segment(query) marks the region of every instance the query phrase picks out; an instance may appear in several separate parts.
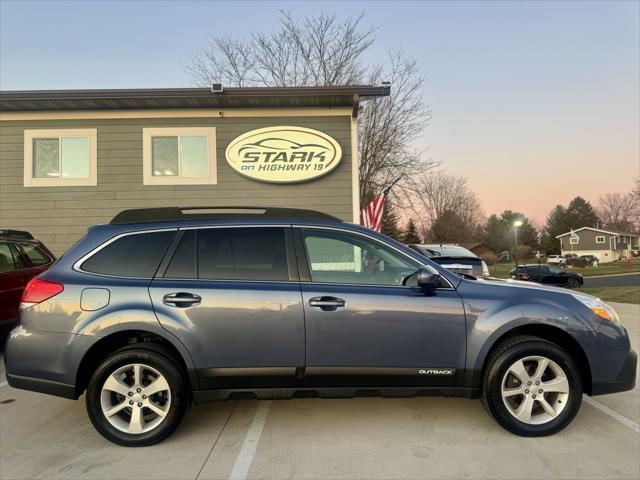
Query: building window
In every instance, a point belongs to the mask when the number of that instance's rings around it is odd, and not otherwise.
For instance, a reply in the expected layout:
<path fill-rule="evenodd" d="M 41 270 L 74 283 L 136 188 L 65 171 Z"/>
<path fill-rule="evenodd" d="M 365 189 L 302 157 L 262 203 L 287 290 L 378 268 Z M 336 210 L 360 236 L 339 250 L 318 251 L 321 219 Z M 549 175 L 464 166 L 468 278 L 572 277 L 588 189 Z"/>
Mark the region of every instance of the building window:
<path fill-rule="evenodd" d="M 571 237 L 569 238 L 570 242 L 571 245 L 575 245 L 579 244 L 579 237 L 577 236 L 573 237 Z"/>
<path fill-rule="evenodd" d="M 143 185 L 186 185 L 216 184 L 216 148 L 215 127 L 189 127 L 185 128 L 143 128 Z"/>
<path fill-rule="evenodd" d="M 604 244 L 605 242 L 605 236 L 596 236 L 595 241 L 599 244 Z"/>
<path fill-rule="evenodd" d="M 81 186 L 97 186 L 97 129 L 50 129 L 48 130 L 24 130 L 24 187 Z"/>

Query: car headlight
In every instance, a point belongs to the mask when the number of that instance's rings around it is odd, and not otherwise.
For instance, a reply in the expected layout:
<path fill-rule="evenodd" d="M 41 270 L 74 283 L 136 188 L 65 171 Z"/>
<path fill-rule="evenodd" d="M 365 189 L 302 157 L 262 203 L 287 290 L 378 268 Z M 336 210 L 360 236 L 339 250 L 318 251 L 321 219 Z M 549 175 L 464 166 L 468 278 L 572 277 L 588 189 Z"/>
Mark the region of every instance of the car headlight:
<path fill-rule="evenodd" d="M 602 318 L 615 323 L 620 323 L 620 319 L 618 314 L 612 307 L 601 300 L 599 298 L 588 295 L 580 294 L 572 294 L 572 296 L 589 308 L 596 314 Z"/>

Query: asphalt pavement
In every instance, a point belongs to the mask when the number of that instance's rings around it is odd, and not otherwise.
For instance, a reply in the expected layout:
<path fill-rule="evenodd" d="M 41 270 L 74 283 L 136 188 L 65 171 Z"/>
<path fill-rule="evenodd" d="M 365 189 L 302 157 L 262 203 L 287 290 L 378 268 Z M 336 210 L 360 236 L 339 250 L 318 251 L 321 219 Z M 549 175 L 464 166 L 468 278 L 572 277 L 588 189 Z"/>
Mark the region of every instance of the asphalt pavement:
<path fill-rule="evenodd" d="M 487 414 L 478 400 L 430 397 L 403 399 L 366 398 L 333 400 L 301 399 L 270 401 L 230 401 L 194 406 L 183 424 L 173 436 L 157 446 L 136 449 L 115 446 L 102 439 L 93 429 L 84 410 L 84 398 L 74 401 L 12 389 L 0 380 L 0 478 L 5 479 L 235 479 L 340 479 L 523 478 L 536 479 L 579 478 L 640 479 L 640 392 L 637 385 L 633 391 L 586 399 L 574 422 L 561 433 L 545 438 L 521 438 L 506 432 Z M 640 350 L 640 305 L 617 304 L 617 308 L 629 332 L 636 352 Z"/>
<path fill-rule="evenodd" d="M 584 287 L 602 287 L 625 286 L 640 286 L 640 273 L 634 273 L 630 274 L 609 275 L 601 276 L 590 276 L 584 277 Z"/>

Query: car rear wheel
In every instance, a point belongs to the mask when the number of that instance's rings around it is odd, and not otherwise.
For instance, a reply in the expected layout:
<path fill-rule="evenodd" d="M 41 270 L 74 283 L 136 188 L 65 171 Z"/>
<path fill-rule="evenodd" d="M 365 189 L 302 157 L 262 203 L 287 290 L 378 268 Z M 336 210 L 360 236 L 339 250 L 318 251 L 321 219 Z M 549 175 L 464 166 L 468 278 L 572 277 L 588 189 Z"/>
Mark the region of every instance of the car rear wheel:
<path fill-rule="evenodd" d="M 580 285 L 581 285 L 579 280 L 575 278 L 570 278 L 567 283 L 568 288 L 574 289 L 580 287 Z"/>
<path fill-rule="evenodd" d="M 188 385 L 182 372 L 171 358 L 158 352 L 133 346 L 123 348 L 106 359 L 94 373 L 87 388 L 86 401 L 87 412 L 94 426 L 103 437 L 116 444 L 127 446 L 148 446 L 159 442 L 168 436 L 178 427 L 187 411 L 190 401 Z"/>
<path fill-rule="evenodd" d="M 573 420 L 579 409 L 583 392 L 579 371 L 570 355 L 557 345 L 537 337 L 519 336 L 509 339 L 498 346 L 490 358 L 484 380 L 483 399 L 486 407 L 498 422 L 510 432 L 523 436 L 544 436 L 553 434 L 563 429 Z"/>

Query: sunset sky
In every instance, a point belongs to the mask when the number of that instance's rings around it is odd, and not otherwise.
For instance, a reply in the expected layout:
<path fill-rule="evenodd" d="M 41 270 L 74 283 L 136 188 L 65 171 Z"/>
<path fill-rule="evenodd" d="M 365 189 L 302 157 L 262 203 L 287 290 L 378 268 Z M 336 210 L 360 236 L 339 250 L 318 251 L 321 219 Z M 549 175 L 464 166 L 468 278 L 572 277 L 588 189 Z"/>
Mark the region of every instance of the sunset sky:
<path fill-rule="evenodd" d="M 379 27 L 376 42 L 367 56 L 367 61 L 378 62 L 389 48 L 398 48 L 417 59 L 427 78 L 423 94 L 434 115 L 423 136 L 415 140 L 428 157 L 440 161 L 446 170 L 465 175 L 482 202 L 485 215 L 509 209 L 522 211 L 540 225 L 554 204 L 565 203 L 578 194 L 594 202 L 605 192 L 630 190 L 634 177 L 640 176 L 640 2 L 576 2 L 326 2 L 122 2 L 37 2 L 0 0 L 0 90 L 93 88 L 169 87 L 192 86 L 184 67 L 211 35 L 239 36 L 255 30 L 268 30 L 278 21 L 279 9 L 297 14 L 334 13 L 344 16 L 365 13 L 365 24 Z"/>

